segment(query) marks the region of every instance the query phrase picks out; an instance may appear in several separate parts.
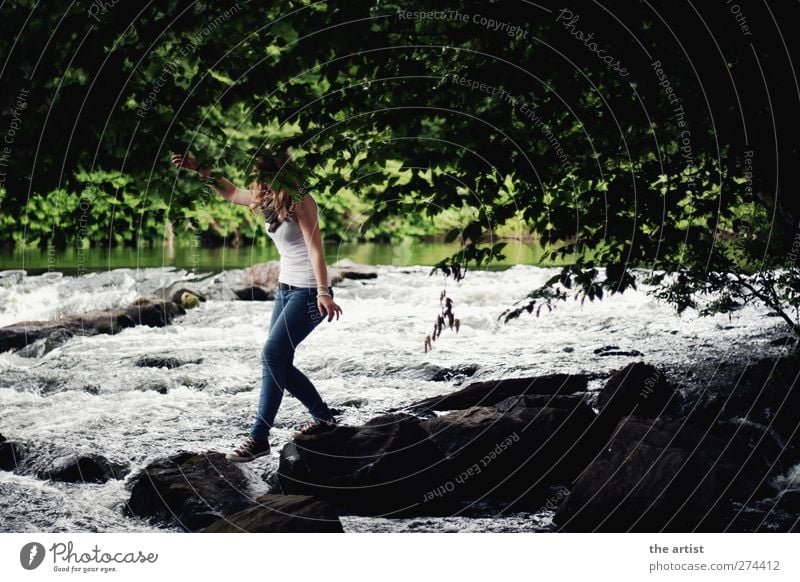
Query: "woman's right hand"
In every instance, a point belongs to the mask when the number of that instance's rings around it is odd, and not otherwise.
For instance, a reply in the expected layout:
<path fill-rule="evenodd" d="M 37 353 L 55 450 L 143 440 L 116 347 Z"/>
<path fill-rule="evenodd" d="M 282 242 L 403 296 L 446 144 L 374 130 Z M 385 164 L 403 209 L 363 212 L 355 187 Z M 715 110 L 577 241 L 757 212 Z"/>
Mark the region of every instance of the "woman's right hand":
<path fill-rule="evenodd" d="M 186 156 L 173 152 L 171 160 L 174 165 L 179 168 L 184 168 L 193 171 L 199 171 L 200 167 L 199 163 L 196 159 L 191 153 Z"/>

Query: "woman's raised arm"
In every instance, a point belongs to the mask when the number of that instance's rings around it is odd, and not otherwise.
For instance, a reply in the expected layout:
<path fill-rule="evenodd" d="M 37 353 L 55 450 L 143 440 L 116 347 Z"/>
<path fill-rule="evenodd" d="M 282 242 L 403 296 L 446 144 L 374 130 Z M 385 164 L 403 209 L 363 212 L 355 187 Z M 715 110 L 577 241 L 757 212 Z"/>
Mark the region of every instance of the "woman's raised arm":
<path fill-rule="evenodd" d="M 248 206 L 253 202 L 253 196 L 251 190 L 239 188 L 218 173 L 209 169 L 201 168 L 199 163 L 191 154 L 184 156 L 173 152 L 171 160 L 174 165 L 179 168 L 184 168 L 196 172 L 201 176 L 201 180 L 217 192 L 222 197 L 231 203 Z"/>

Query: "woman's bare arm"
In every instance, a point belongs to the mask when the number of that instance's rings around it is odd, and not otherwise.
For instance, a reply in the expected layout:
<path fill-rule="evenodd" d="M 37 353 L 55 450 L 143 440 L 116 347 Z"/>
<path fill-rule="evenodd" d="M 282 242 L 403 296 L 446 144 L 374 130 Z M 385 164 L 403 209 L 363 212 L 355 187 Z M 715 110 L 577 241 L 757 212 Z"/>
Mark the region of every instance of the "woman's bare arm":
<path fill-rule="evenodd" d="M 197 172 L 208 185 L 226 200 L 232 203 L 242 205 L 249 206 L 253 200 L 253 193 L 248 189 L 239 188 L 231 182 L 216 172 L 207 169 L 201 168 L 196 159 L 190 154 L 185 157 L 179 154 L 174 153 L 172 156 L 172 163 L 180 168 L 180 167 Z"/>
<path fill-rule="evenodd" d="M 324 255 L 320 227 L 319 227 L 316 203 L 308 194 L 304 194 L 296 209 L 297 220 L 303 234 L 309 253 L 309 258 L 313 267 L 318 287 L 329 287 L 329 282 L 327 276 L 327 267 Z"/>

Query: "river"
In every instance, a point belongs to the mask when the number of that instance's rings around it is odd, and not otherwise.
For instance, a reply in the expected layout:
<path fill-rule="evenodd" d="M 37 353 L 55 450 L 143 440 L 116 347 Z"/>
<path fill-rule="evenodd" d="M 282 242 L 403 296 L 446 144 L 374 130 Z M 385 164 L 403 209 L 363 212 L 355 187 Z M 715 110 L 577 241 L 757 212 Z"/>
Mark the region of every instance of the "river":
<path fill-rule="evenodd" d="M 639 358 L 662 368 L 680 385 L 701 382 L 722 363 L 781 352 L 772 342 L 780 332 L 779 323 L 758 306 L 749 306 L 732 316 L 700 318 L 690 312 L 679 317 L 671 307 L 653 301 L 645 288 L 582 305 L 572 299 L 538 318 L 527 314 L 505 325 L 496 319 L 502 310 L 553 275 L 556 269 L 519 264 L 495 271 L 470 271 L 461 283 L 430 275 L 429 265 L 377 264 L 377 279 L 346 280 L 336 285 L 336 300 L 344 311 L 339 321 L 323 322 L 297 349 L 295 364 L 308 375 L 331 405 L 342 410 L 341 423 L 357 425 L 391 408 L 455 390 L 455 383 L 430 380 L 437 369 L 478 364 L 474 380 L 556 373 L 610 373 Z M 260 374 L 259 350 L 266 336 L 272 303 L 209 300 L 165 328 L 133 327 L 112 336 L 77 337 L 41 358 L 24 358 L 9 352 L 0 355 L 0 434 L 27 442 L 43 453 L 61 450 L 96 453 L 131 464 L 129 478 L 148 463 L 182 449 L 194 451 L 228 450 L 245 436 L 255 413 Z M 68 484 L 0 471 L 0 531 L 95 532 L 156 530 L 147 523 L 123 516 L 122 509 L 129 496 L 121 479 L 102 484 Z M 38 275 L 0 277 L 0 325 L 121 306 L 164 285 L 193 276 L 189 269 L 172 266 L 102 270 L 75 277 L 51 269 Z M 343 516 L 345 531 L 547 531 L 552 513 L 500 515 L 487 506 L 480 515 L 393 520 Z M 246 465 L 255 496 L 267 490 L 260 475 L 276 467 L 281 446 L 306 415 L 297 401 L 287 396 L 277 418 L 272 455 Z M 446 328 L 427 354 L 422 347 L 439 310 L 439 295 L 445 287 L 462 325 L 457 333 Z M 190 363 L 170 370 L 139 367 L 134 362 L 146 355 L 171 356 Z M 638 350 L 643 356 L 605 356 L 595 351 L 610 344 L 622 351 Z"/>

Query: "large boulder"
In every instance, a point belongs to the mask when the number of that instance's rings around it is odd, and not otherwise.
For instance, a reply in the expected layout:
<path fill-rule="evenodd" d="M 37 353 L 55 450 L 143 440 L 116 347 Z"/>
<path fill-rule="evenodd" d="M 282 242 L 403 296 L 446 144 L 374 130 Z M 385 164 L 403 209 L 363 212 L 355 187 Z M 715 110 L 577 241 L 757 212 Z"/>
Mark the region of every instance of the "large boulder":
<path fill-rule="evenodd" d="M 663 415 L 669 404 L 674 394 L 674 390 L 667 381 L 664 374 L 654 366 L 642 363 L 632 363 L 611 377 L 604 387 L 599 391 L 597 405 L 602 414 L 612 416 L 618 419 L 624 416 L 632 414 L 639 416 L 653 417 Z"/>
<path fill-rule="evenodd" d="M 251 286 L 246 288 L 234 291 L 234 292 L 239 300 L 248 301 L 271 301 L 275 299 L 275 289 L 267 289 L 257 286 Z"/>
<path fill-rule="evenodd" d="M 658 532 L 718 531 L 732 501 L 769 495 L 768 477 L 783 465 L 781 445 L 766 428 L 746 423 L 735 426 L 721 424 L 709 430 L 679 421 L 632 416 L 622 418 L 609 443 L 579 476 L 553 518 L 561 531 Z"/>
<path fill-rule="evenodd" d="M 698 419 L 741 418 L 771 427 L 783 438 L 790 453 L 800 462 L 800 398 L 800 356 L 793 355 L 780 358 L 767 358 L 755 360 L 746 366 L 729 385 L 712 387 L 705 391 L 698 402 L 694 402 L 691 410 L 687 411 L 687 416 Z"/>
<path fill-rule="evenodd" d="M 359 513 L 373 514 L 380 513 L 413 513 L 421 502 L 442 458 L 441 454 L 420 427 L 418 419 L 407 415 L 396 414 L 376 417 L 362 426 L 341 426 L 325 433 L 297 437 L 282 448 L 277 476 L 280 488 L 284 493 L 314 495 Z"/>
<path fill-rule="evenodd" d="M 435 411 L 443 411 L 462 410 L 476 406 L 492 406 L 510 397 L 533 394 L 566 395 L 584 392 L 588 389 L 588 377 L 580 375 L 555 374 L 544 376 L 525 378 L 517 378 L 471 383 L 458 391 L 445 395 L 425 399 L 410 406 L 410 410 L 419 413 Z"/>
<path fill-rule="evenodd" d="M 248 496 L 248 481 L 240 466 L 225 459 L 224 454 L 219 452 L 195 453 L 183 451 L 173 456 L 152 462 L 135 475 L 126 486 L 132 493 L 124 511 L 128 515 L 143 518 L 156 525 L 178 526 L 188 531 L 195 531 L 206 527 L 221 518 L 230 516 L 247 508 L 251 502 Z"/>
<path fill-rule="evenodd" d="M 595 419 L 594 411 L 581 399 L 553 402 L 561 407 L 543 405 L 536 397 L 526 396 L 515 401 L 504 401 L 496 407 L 475 407 L 443 415 L 422 422 L 421 426 L 447 460 L 438 483 L 433 483 L 426 495 L 426 502 L 433 497 L 444 496 L 460 500 L 489 498 L 510 499 L 522 504 L 528 502 L 539 503 L 541 495 L 553 485 L 570 482 L 583 466 L 573 462 L 574 445 Z"/>
<path fill-rule="evenodd" d="M 337 511 L 325 501 L 310 496 L 265 494 L 255 499 L 255 503 L 246 509 L 229 517 L 218 520 L 203 530 L 204 533 L 344 533 Z"/>

